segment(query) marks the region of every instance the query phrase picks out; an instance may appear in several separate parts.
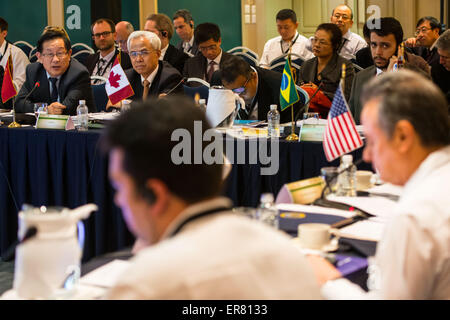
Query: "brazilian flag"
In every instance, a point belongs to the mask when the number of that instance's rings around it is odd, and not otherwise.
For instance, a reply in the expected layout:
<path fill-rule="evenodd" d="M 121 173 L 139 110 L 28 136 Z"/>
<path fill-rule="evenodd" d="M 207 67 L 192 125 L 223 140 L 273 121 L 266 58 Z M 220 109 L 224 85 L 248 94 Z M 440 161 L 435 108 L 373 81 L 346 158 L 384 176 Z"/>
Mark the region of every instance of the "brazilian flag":
<path fill-rule="evenodd" d="M 299 101 L 299 96 L 297 91 L 295 85 L 292 74 L 290 62 L 290 56 L 286 61 L 285 66 L 283 72 L 282 80 L 280 90 L 280 107 L 282 111 Z"/>

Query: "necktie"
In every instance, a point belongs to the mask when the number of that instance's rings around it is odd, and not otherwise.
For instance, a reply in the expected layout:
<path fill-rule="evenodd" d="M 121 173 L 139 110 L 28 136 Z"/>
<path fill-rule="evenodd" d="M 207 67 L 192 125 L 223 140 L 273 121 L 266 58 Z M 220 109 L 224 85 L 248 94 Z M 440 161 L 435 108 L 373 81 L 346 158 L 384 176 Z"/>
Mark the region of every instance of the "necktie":
<path fill-rule="evenodd" d="M 97 75 L 99 76 L 103 76 L 104 72 L 104 70 L 102 70 L 106 62 L 107 61 L 102 58 L 101 57 L 98 64 Z"/>
<path fill-rule="evenodd" d="M 338 53 L 342 53 L 341 52 L 345 44 L 348 40 L 349 39 L 343 38 L 340 46 L 338 49 Z"/>
<path fill-rule="evenodd" d="M 214 65 L 217 64 L 213 61 L 212 60 L 209 64 L 209 68 L 207 72 L 207 81 L 210 82 L 211 82 L 211 79 L 213 74 L 215 70 L 214 69 Z"/>
<path fill-rule="evenodd" d="M 144 90 L 143 91 L 143 95 L 142 99 L 145 100 L 146 100 L 149 92 L 149 86 L 150 82 L 148 80 L 144 80 L 143 83 Z"/>
<path fill-rule="evenodd" d="M 58 90 L 56 84 L 58 80 L 57 78 L 49 78 L 49 80 L 51 83 L 52 92 L 51 93 L 51 102 L 57 102 L 58 100 Z"/>

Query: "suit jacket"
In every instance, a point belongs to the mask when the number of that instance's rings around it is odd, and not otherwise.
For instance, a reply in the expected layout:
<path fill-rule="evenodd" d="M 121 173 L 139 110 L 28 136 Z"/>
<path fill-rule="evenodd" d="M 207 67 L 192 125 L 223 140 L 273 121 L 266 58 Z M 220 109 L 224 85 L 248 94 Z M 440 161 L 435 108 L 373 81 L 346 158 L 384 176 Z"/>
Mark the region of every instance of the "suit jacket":
<path fill-rule="evenodd" d="M 370 66 L 374 65 L 374 64 L 371 52 L 370 46 L 369 46 L 359 50 L 356 54 L 356 64 L 365 69 L 366 68 L 367 68 Z"/>
<path fill-rule="evenodd" d="M 97 52 L 94 54 L 89 55 L 86 59 L 85 65 L 88 70 L 88 71 L 91 76 L 93 72 L 97 63 L 98 63 L 100 56 L 100 54 L 101 53 Z M 121 51 L 121 63 L 120 63 L 123 69 L 124 70 L 128 69 L 133 67 L 132 66 L 131 61 L 129 56 L 128 53 Z M 115 48 L 115 53 L 112 59 L 112 64 L 113 64 L 119 52 L 118 48 Z"/>
<path fill-rule="evenodd" d="M 193 45 L 188 52 L 194 56 L 201 54 L 198 48 L 198 46 L 194 40 Z M 184 52 L 183 43 L 183 41 L 180 41 L 176 46 L 177 49 L 183 52 Z"/>
<path fill-rule="evenodd" d="M 169 63 L 176 69 L 180 72 L 180 75 L 183 71 L 184 65 L 189 56 L 181 50 L 181 51 L 174 47 L 173 45 L 169 44 L 169 45 L 164 56 L 163 61 L 167 61 Z"/>
<path fill-rule="evenodd" d="M 360 99 L 361 94 L 363 86 L 369 81 L 376 75 L 376 69 L 375 64 L 359 72 L 354 76 L 352 86 L 350 98 L 349 103 L 350 110 L 355 120 L 356 124 L 360 124 L 360 116 L 362 109 L 362 105 Z"/>
<path fill-rule="evenodd" d="M 447 71 L 439 62 L 433 62 L 431 65 L 431 74 L 433 82 L 440 88 L 446 97 L 449 105 L 450 105 L 450 71 Z"/>
<path fill-rule="evenodd" d="M 148 97 L 153 96 L 157 97 L 161 93 L 167 92 L 173 88 L 178 85 L 176 89 L 171 92 L 171 94 L 180 94 L 184 92 L 183 87 L 180 83 L 182 77 L 180 73 L 173 67 L 168 63 L 164 61 L 159 61 L 159 68 L 156 76 L 151 84 Z M 132 87 L 135 94 L 132 97 L 128 98 L 135 101 L 142 100 L 143 91 L 143 87 L 141 79 L 141 75 L 131 68 L 125 71 L 125 73 Z"/>
<path fill-rule="evenodd" d="M 353 78 L 355 74 L 352 62 L 335 53 L 321 73 L 322 80 L 321 81 L 317 80 L 317 76 L 318 58 L 316 57 L 306 61 L 303 64 L 299 74 L 298 83 L 314 83 L 317 85 L 322 82 L 322 92 L 332 101 L 341 79 L 341 74 L 342 64 L 346 63 L 346 75 L 344 92 L 347 100 L 349 99 L 352 85 Z"/>
<path fill-rule="evenodd" d="M 183 76 L 187 78 L 195 77 L 201 79 L 206 80 L 207 66 L 207 59 L 201 54 L 198 55 L 190 58 L 186 61 L 183 72 Z M 220 63 L 219 68 L 222 66 L 223 62 L 230 58 L 232 55 L 226 52 L 222 48 L 222 55 Z"/>
<path fill-rule="evenodd" d="M 61 104 L 68 107 L 62 111 L 64 115 L 76 115 L 76 109 L 79 104 L 79 100 L 86 100 L 86 104 L 90 112 L 95 112 L 96 108 L 94 103 L 92 89 L 90 83 L 90 77 L 86 67 L 76 60 L 72 58 L 66 72 L 61 76 L 58 89 L 59 96 Z M 33 104 L 39 102 L 43 102 L 51 104 L 50 85 L 46 71 L 41 63 L 36 62 L 28 65 L 26 69 L 26 80 L 17 97 L 15 107 L 17 112 L 25 113 L 28 112 L 34 112 L 34 108 Z M 26 97 L 34 87 L 36 82 L 40 82 L 40 86 L 36 88 L 25 101 Z"/>

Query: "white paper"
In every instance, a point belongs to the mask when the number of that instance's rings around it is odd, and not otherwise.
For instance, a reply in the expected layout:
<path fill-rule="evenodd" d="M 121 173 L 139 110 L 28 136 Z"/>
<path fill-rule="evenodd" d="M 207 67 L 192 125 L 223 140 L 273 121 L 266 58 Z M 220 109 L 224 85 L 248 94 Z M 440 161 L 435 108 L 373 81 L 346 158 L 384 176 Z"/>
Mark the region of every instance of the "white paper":
<path fill-rule="evenodd" d="M 358 208 L 378 217 L 379 218 L 384 220 L 388 219 L 392 216 L 393 212 L 393 208 L 396 206 L 396 202 L 384 197 L 339 197 L 331 195 L 326 198 L 329 200 L 338 202 L 357 207 Z"/>
<path fill-rule="evenodd" d="M 322 214 L 339 216 L 343 217 L 348 218 L 354 215 L 354 213 L 349 211 L 323 207 L 309 205 L 293 204 L 278 204 L 277 207 L 280 210 L 290 211 L 297 212 L 304 212 Z"/>
<path fill-rule="evenodd" d="M 120 112 L 101 112 L 99 113 L 89 113 L 89 115 L 88 115 L 90 120 L 94 119 L 97 120 L 112 120 L 119 116 L 120 114 Z"/>
<path fill-rule="evenodd" d="M 130 262 L 123 260 L 118 260 L 116 259 L 111 262 L 104 265 L 92 271 L 86 275 L 80 278 L 80 284 L 87 285 L 96 286 L 106 288 L 111 288 L 119 277 L 129 266 Z"/>
<path fill-rule="evenodd" d="M 347 226 L 343 228 L 339 229 L 339 236 L 342 237 L 358 239 L 363 240 L 375 241 L 379 241 L 382 237 L 383 232 L 385 224 L 371 220 L 367 220 L 359 221 L 353 224 Z"/>
<path fill-rule="evenodd" d="M 236 100 L 238 96 L 230 90 L 220 89 L 210 89 L 209 94 L 208 103 L 206 111 L 206 116 L 212 126 L 212 127 L 216 127 L 235 111 L 236 107 Z"/>
<path fill-rule="evenodd" d="M 377 186 L 367 190 L 370 193 L 383 193 L 390 194 L 398 196 L 401 196 L 403 189 L 403 187 L 394 185 L 388 183 L 384 183 L 384 184 Z"/>

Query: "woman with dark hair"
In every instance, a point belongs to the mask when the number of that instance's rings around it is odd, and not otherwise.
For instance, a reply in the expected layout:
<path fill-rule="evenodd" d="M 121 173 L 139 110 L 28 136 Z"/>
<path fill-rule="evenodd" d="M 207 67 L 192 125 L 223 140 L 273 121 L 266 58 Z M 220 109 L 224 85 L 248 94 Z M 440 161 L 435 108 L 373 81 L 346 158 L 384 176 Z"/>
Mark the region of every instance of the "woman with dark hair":
<path fill-rule="evenodd" d="M 342 64 L 346 64 L 346 74 L 344 92 L 346 99 L 349 99 L 354 73 L 353 65 L 349 60 L 345 59 L 338 54 L 340 48 L 342 44 L 342 33 L 336 25 L 329 23 L 319 25 L 312 40 L 312 47 L 315 57 L 305 62 L 300 71 L 298 82 L 311 96 L 317 89 L 320 84 L 321 86 L 320 90 L 311 101 L 309 109 L 310 112 L 319 112 L 321 118 L 326 118 L 330 109 L 333 98 L 341 79 Z"/>

